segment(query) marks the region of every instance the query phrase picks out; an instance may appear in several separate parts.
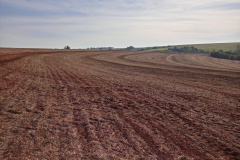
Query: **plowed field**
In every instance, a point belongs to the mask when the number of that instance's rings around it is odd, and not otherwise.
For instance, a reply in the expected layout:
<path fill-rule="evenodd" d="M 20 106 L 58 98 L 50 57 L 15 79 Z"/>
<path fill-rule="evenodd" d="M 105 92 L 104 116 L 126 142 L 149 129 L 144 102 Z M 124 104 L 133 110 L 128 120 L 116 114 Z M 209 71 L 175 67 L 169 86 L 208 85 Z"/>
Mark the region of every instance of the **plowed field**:
<path fill-rule="evenodd" d="M 15 160 L 26 159 L 112 159 L 161 159 L 165 160 L 180 159 L 240 159 L 240 62 L 213 58 L 202 54 L 177 54 L 153 52 L 125 51 L 63 50 L 7 50 L 0 49 L 0 109 L 0 159 L 11 159 Z"/>

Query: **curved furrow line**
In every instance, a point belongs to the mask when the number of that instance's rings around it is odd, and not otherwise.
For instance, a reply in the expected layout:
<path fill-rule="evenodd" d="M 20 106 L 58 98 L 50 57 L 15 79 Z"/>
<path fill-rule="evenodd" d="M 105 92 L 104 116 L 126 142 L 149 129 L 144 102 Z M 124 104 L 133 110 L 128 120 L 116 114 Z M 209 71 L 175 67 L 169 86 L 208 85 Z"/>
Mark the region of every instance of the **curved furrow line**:
<path fill-rule="evenodd" d="M 176 114 L 175 113 L 175 115 L 176 115 Z"/>
<path fill-rule="evenodd" d="M 86 106 L 84 98 L 80 98 L 77 96 L 82 96 L 87 89 L 88 94 L 89 92 L 90 86 L 85 80 L 80 78 L 80 77 L 73 74 L 70 70 L 66 70 L 66 66 L 62 65 L 60 67 L 55 64 L 50 64 L 53 65 L 49 67 L 50 70 L 54 68 L 55 68 L 53 73 L 52 71 L 54 78 L 58 84 L 59 79 L 63 83 L 61 84 L 63 87 L 65 91 L 66 89 L 66 95 L 65 93 L 61 93 L 61 89 L 58 96 L 59 97 L 61 96 L 59 95 L 64 95 L 68 98 L 59 102 L 62 103 L 71 103 L 68 105 L 72 105 L 71 111 L 72 117 L 71 123 L 77 130 L 79 137 L 78 137 L 80 140 L 82 144 L 81 146 L 86 146 L 91 145 L 97 147 L 91 149 L 91 153 L 88 153 L 89 148 L 85 147 L 81 147 L 82 151 L 82 158 L 86 160 L 86 157 L 90 158 L 90 157 L 94 158 L 94 154 L 96 157 L 96 152 L 104 152 L 104 151 L 98 141 L 94 140 L 93 137 L 95 137 L 95 132 L 92 125 L 88 122 L 88 112 L 84 111 L 85 106 Z M 85 118 L 80 118 L 79 120 L 79 117 L 87 117 Z"/>
<path fill-rule="evenodd" d="M 231 85 L 235 84 L 238 89 L 240 82 L 240 76 L 236 74 L 236 77 L 232 77 L 220 75 L 214 75 L 207 73 L 208 74 L 202 73 L 193 73 L 189 74 L 189 72 L 185 71 L 171 71 L 171 70 L 155 68 L 143 67 L 128 65 L 120 63 L 96 59 L 94 57 L 97 55 L 90 55 L 83 58 L 89 61 L 92 61 L 93 65 L 95 63 L 99 63 L 100 66 L 103 62 L 106 65 L 116 68 L 121 68 L 125 71 L 129 72 L 130 71 L 134 71 L 134 73 L 138 72 L 140 73 L 144 73 L 152 75 L 163 76 L 163 75 L 176 77 L 176 78 L 180 79 L 184 79 L 189 78 L 190 80 L 193 79 L 200 79 L 208 82 L 205 82 L 206 84 L 200 84 L 199 87 L 212 93 L 215 92 L 219 94 L 224 94 L 224 96 L 230 96 L 237 100 L 239 100 L 239 96 L 234 93 L 233 94 L 227 90 L 219 89 L 217 88 L 220 88 L 222 84 L 220 83 L 225 83 L 227 80 L 227 84 L 224 84 L 224 87 L 228 87 L 228 83 L 230 81 L 231 81 Z M 183 85 L 184 83 L 184 86 L 194 87 L 198 84 L 181 81 L 171 80 L 173 82 L 177 84 Z M 219 81 L 218 87 L 209 87 L 206 83 L 212 83 L 212 81 L 216 83 L 217 82 Z M 208 76 L 211 75 L 211 77 Z"/>
<path fill-rule="evenodd" d="M 92 130 L 88 129 L 90 126 L 90 129 L 92 125 L 88 123 L 85 124 L 87 126 L 82 128 L 84 129 L 79 130 L 80 135 L 87 135 L 83 137 L 86 137 L 84 138 L 91 142 L 95 139 L 92 138 L 95 137 L 94 134 L 93 129 L 91 133 L 90 131 Z M 82 111 L 80 112 L 75 112 L 73 113 L 77 113 L 76 116 L 76 122 L 73 123 L 77 124 L 75 125 L 79 127 L 80 126 L 84 124 L 79 124 L 80 123 L 78 118 L 79 116 L 81 117 L 82 113 L 81 112 L 83 112 L 83 109 L 77 109 L 77 107 L 74 109 L 77 110 Z M 78 84 L 78 78 L 75 77 L 71 79 L 75 79 L 77 82 Z M 105 93 L 107 91 L 102 90 L 101 93 Z M 88 118 L 84 118 L 83 122 L 84 121 L 87 121 Z M 112 93 L 108 90 L 107 92 L 110 92 L 110 94 Z M 90 94 L 91 94 L 91 92 L 87 93 Z M 93 94 L 96 96 L 96 93 Z M 73 75 L 69 76 L 69 77 L 73 77 L 71 76 Z M 91 89 L 95 89 L 93 88 L 91 87 Z M 106 104 L 107 106 L 108 104 L 108 103 Z M 97 144 L 94 145 L 97 146 Z M 105 103 L 106 103 L 105 101 L 104 105 Z M 83 118 L 81 118 L 79 118 L 81 119 Z"/>
<path fill-rule="evenodd" d="M 195 147 L 188 147 L 192 145 L 192 142 L 190 141 L 187 143 L 185 135 L 178 135 L 178 133 L 174 133 L 168 129 L 159 126 L 163 126 L 162 125 L 160 122 L 156 123 L 156 119 L 155 122 L 157 125 L 153 126 L 152 128 L 157 129 L 159 129 L 160 133 L 157 134 L 159 135 L 163 134 L 163 138 L 164 137 L 170 137 L 170 135 L 177 135 L 178 139 L 177 140 L 173 139 L 172 142 L 173 143 L 177 146 L 180 145 L 181 150 L 186 151 L 186 153 L 195 153 L 194 156 L 193 155 L 189 155 L 191 156 L 196 157 L 200 155 L 206 159 L 206 157 L 203 153 L 197 152 L 197 149 L 191 151 L 190 149 L 186 150 L 187 148 L 191 148 L 193 149 Z M 173 106 L 170 104 L 164 104 L 164 102 L 160 102 L 158 101 L 155 103 L 162 103 L 161 106 L 155 106 L 159 108 L 157 109 L 170 111 L 171 112 L 161 116 L 165 116 L 178 118 L 180 118 L 175 121 L 174 122 L 173 120 L 174 124 L 168 124 L 171 125 L 178 125 L 178 122 L 182 120 L 184 120 L 184 122 L 185 124 L 179 124 L 181 125 L 185 125 L 187 124 L 185 123 L 190 121 L 188 120 L 187 122 L 186 119 L 186 118 L 176 114 L 177 113 L 172 110 L 173 109 L 166 107 L 170 105 Z M 198 133 L 202 132 L 203 130 L 208 131 L 210 131 L 206 128 L 203 128 L 203 126 L 195 125 L 197 124 L 192 122 L 191 125 L 189 122 L 187 125 L 191 126 L 192 129 L 197 129 Z M 145 113 L 146 114 L 138 115 L 138 119 L 141 117 L 146 117 L 147 115 L 147 118 L 145 118 L 145 123 L 146 121 L 149 127 L 149 121 L 155 116 L 151 114 L 153 113 L 147 114 L 145 111 Z M 136 123 L 131 123 L 131 127 L 132 125 L 137 132 L 137 134 L 143 132 L 143 135 L 147 135 L 147 131 L 145 131 L 139 126 L 138 128 Z M 154 105 L 147 103 L 148 104 L 144 104 L 144 106 L 148 106 L 148 110 L 152 110 L 154 107 L 155 109 Z M 137 110 L 141 110 L 142 109 L 138 107 L 131 108 L 133 107 L 129 107 L 128 110 L 130 113 L 131 109 L 133 109 Z M 133 99 L 135 103 L 137 103 L 137 101 L 141 101 L 141 97 L 139 97 L 140 99 L 138 100 L 134 100 L 134 98 L 130 98 L 132 101 Z M 128 118 L 126 121 L 127 123 L 130 122 L 131 122 L 131 118 Z M 154 101 L 149 99 L 148 98 L 147 102 L 152 101 Z M 134 104 L 133 106 L 134 106 L 139 104 Z M 140 123 L 142 127 L 144 125 Z M 170 134 L 167 136 L 166 132 L 167 133 Z M 165 107 L 160 107 L 162 106 L 167 106 Z M 133 115 L 129 117 L 134 117 Z M 168 138 L 168 140 L 169 142 L 170 138 Z M 157 142 L 155 139 L 155 143 Z M 129 97 L 129 94 L 128 96 L 125 97 Z M 120 109 L 119 109 L 120 111 L 122 110 Z M 160 113 L 162 112 L 161 110 Z M 144 112 L 139 112 L 142 113 Z"/>
<path fill-rule="evenodd" d="M 92 50 L 82 52 L 66 50 L 57 52 L 29 54 L 24 58 L 5 63 L 6 69 L 16 69 L 21 66 L 20 72 L 14 72 L 6 76 L 11 81 L 16 81 L 11 91 L 7 89 L 0 90 L 0 105 L 6 105 L 0 112 L 1 127 L 0 138 L 0 159 L 53 159 L 178 159 L 182 158 L 189 159 L 236 159 L 240 155 L 238 131 L 240 124 L 238 117 L 239 101 L 239 77 L 237 68 L 229 73 L 228 69 L 238 64 L 230 65 L 227 60 L 219 62 L 227 65 L 215 70 L 207 67 L 212 66 L 210 60 L 206 60 L 206 65 L 200 64 L 208 58 L 198 55 L 191 55 L 181 54 L 173 55 L 174 62 L 170 63 L 165 59 L 169 54 L 150 52 L 104 51 Z M 16 91 L 11 99 L 5 96 Z M 0 76 L 9 71 L 2 70 Z M 179 62 L 182 67 L 176 66 L 175 62 Z M 217 66 L 216 62 L 212 62 Z"/>

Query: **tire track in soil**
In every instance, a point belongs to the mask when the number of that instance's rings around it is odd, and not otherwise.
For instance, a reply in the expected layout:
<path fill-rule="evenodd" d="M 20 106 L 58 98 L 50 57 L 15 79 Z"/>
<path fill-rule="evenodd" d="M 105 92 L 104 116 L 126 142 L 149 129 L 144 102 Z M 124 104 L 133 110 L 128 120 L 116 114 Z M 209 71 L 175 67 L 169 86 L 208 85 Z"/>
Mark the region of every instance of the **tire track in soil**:
<path fill-rule="evenodd" d="M 151 146 L 152 150 L 161 158 L 162 158 L 166 157 L 163 155 L 165 154 L 157 150 L 158 149 L 154 146 L 157 146 L 153 140 L 149 134 L 148 136 L 147 132 L 144 132 L 142 128 L 141 130 L 139 126 L 138 128 L 136 124 L 135 125 L 129 120 L 125 120 L 123 117 L 122 120 L 123 118 L 125 122 L 129 123 L 132 128 L 138 135 L 147 142 L 148 142 L 148 145 Z"/>
<path fill-rule="evenodd" d="M 181 106 L 176 106 L 175 104 L 163 101 L 160 101 L 161 105 L 166 106 L 172 106 L 169 108 L 160 108 L 169 111 L 171 115 L 173 115 L 178 118 L 182 121 L 193 129 L 197 131 L 198 133 L 204 131 L 204 133 L 209 132 L 207 133 L 212 135 L 211 138 L 203 136 L 202 135 L 201 139 L 204 139 L 204 143 L 201 144 L 203 144 L 211 142 L 216 141 L 216 139 L 212 137 L 219 137 L 220 139 L 225 141 L 226 142 L 221 142 L 221 141 L 213 143 L 216 145 L 211 145 L 211 148 L 214 148 L 216 152 L 219 148 L 220 146 L 221 150 L 229 150 L 229 148 L 233 148 L 232 147 L 229 141 L 226 140 L 225 137 L 221 137 L 221 135 L 220 135 L 208 128 L 204 128 L 203 126 L 196 123 L 195 124 L 193 120 L 190 120 L 180 115 L 180 114 L 173 110 L 173 106 L 178 108 L 180 107 L 181 109 Z M 178 142 L 185 142 L 183 143 L 187 146 L 179 145 L 185 148 L 183 149 L 187 151 L 189 152 L 187 153 L 191 153 L 187 148 L 189 148 L 189 146 L 191 146 L 192 142 L 186 143 L 186 140 L 181 140 L 180 136 L 179 134 L 178 140 L 173 140 L 172 143 Z M 205 159 L 209 159 L 209 157 L 203 155 L 205 154 L 201 153 L 195 149 L 196 150 L 192 152 L 193 153 L 199 153 L 194 156 L 201 155 L 202 155 L 202 158 Z M 152 98 L 147 100 L 147 101 L 159 103 L 159 100 L 153 99 Z M 137 99 L 135 98 L 137 97 L 131 96 L 131 92 L 130 95 L 127 95 L 124 97 L 132 97 L 129 99 L 133 100 Z M 233 150 L 237 150 L 238 147 L 233 147 L 236 148 L 232 150 L 232 154 L 234 155 L 238 155 L 236 154 L 238 153 Z M 152 128 L 158 128 L 156 125 Z M 148 106 L 151 104 L 147 104 L 144 106 Z M 164 136 L 167 137 L 168 137 L 166 133 Z M 145 119 L 152 119 L 149 117 Z M 140 99 L 137 101 L 141 101 L 141 96 Z M 169 132 L 169 130 L 165 132 L 165 133 Z M 224 152 L 226 153 L 224 154 L 230 154 L 228 153 Z M 144 99 L 143 96 L 142 99 Z M 190 147 L 193 148 L 195 148 L 194 147 Z M 124 93 L 126 94 L 126 92 Z M 163 129 L 162 131 L 164 131 Z M 181 143 L 177 143 L 179 144 Z M 146 96 L 145 97 L 146 99 Z"/>
<path fill-rule="evenodd" d="M 93 127 L 92 126 L 88 121 L 88 115 L 86 111 L 83 110 L 85 109 L 79 109 L 79 103 L 77 102 L 75 102 L 73 103 L 75 107 L 73 108 L 74 112 L 74 120 L 73 124 L 78 128 L 79 135 L 83 135 L 81 137 L 81 141 L 85 143 L 85 146 L 93 145 L 93 144 L 90 143 L 94 143 L 94 147 L 95 146 L 98 146 L 91 152 L 99 152 L 100 149 L 103 151 L 100 152 L 104 152 L 100 144 L 97 144 L 94 137 L 96 137 L 95 134 L 96 134 L 93 129 L 89 129 Z M 81 86 L 78 86 L 79 92 L 86 92 L 90 93 L 90 89 L 91 91 L 93 89 L 98 91 L 98 87 L 91 87 L 90 84 L 83 79 L 76 75 L 70 72 L 66 72 L 63 68 L 67 67 L 65 66 L 60 69 L 62 73 L 62 74 L 59 75 L 64 75 L 70 78 L 70 80 L 68 80 L 68 82 L 64 82 L 65 86 L 69 87 L 70 88 L 68 85 L 69 82 L 74 82 L 76 84 L 81 84 Z M 83 148 L 86 155 L 88 157 L 92 157 L 92 156 L 96 158 L 96 156 L 92 155 L 87 155 L 86 153 L 89 153 L 88 148 Z M 74 98 L 70 97 L 74 100 L 76 100 L 76 98 Z M 84 118 L 78 118 L 80 117 L 86 117 Z M 85 104 L 80 104 L 83 105 L 87 105 Z M 93 150 L 93 149 L 94 148 L 90 149 Z"/>
<path fill-rule="evenodd" d="M 71 102 L 71 92 L 70 92 L 73 88 L 69 84 L 70 81 L 71 83 L 71 77 L 69 77 L 65 74 L 63 69 L 53 63 L 55 61 L 50 61 L 50 59 L 44 58 L 44 62 L 46 65 L 51 74 L 52 78 L 55 82 L 54 88 L 55 92 L 53 94 L 56 99 L 56 101 L 57 105 L 61 105 L 54 109 L 59 111 L 60 116 L 59 118 L 61 119 L 67 116 L 67 115 L 71 118 L 66 122 L 62 122 L 65 124 L 61 124 L 59 128 L 57 129 L 59 133 L 58 134 L 58 138 L 60 143 L 59 147 L 59 151 L 60 157 L 58 158 L 69 157 L 71 157 L 71 154 L 75 154 L 80 152 L 80 156 L 81 158 L 83 153 L 81 149 L 79 149 L 79 146 L 81 146 L 83 142 L 80 142 L 80 141 L 76 134 L 74 135 L 72 140 L 72 144 L 76 144 L 78 146 L 72 146 L 72 150 L 69 154 L 68 156 L 64 155 L 61 154 L 64 153 L 64 149 L 69 148 L 69 141 L 68 143 L 69 132 L 66 132 L 64 128 L 61 126 L 69 126 L 67 127 L 70 131 L 73 130 L 76 132 L 73 121 L 74 117 L 73 110 L 74 112 L 74 107 L 72 103 Z M 74 157 L 76 158 L 79 157 L 79 155 Z M 67 107 L 65 109 L 64 105 L 65 106 Z"/>
<path fill-rule="evenodd" d="M 186 119 L 184 118 L 180 118 L 182 119 L 186 121 Z M 222 144 L 218 145 L 218 146 L 222 146 L 220 145 Z M 189 121 L 188 119 L 187 123 Z M 233 153 L 236 154 L 236 153 L 237 152 Z M 175 113 L 175 115 L 176 115 L 176 114 Z M 179 116 L 178 115 L 178 117 L 179 117 Z M 195 125 L 195 124 L 194 123 L 194 125 Z M 205 156 L 205 158 L 206 158 L 206 157 Z"/>
<path fill-rule="evenodd" d="M 40 55 L 36 54 L 34 58 L 42 66 L 33 69 L 36 65 L 30 66 L 33 68 L 29 72 L 38 74 L 27 81 L 27 76 L 21 75 L 25 82 L 24 87 L 19 87 L 18 90 L 31 92 L 31 88 L 36 87 L 35 91 L 38 98 L 35 99 L 36 107 L 38 114 L 31 113 L 36 118 L 34 122 L 36 127 L 34 130 L 29 127 L 28 131 L 29 135 L 25 138 L 30 144 L 25 143 L 26 146 L 34 145 L 34 149 L 28 157 L 48 158 L 59 159 L 118 159 L 122 158 L 127 159 L 175 159 L 184 158 L 217 159 L 236 159 L 239 155 L 239 143 L 232 143 L 231 139 L 223 139 L 227 136 L 225 131 L 224 135 L 218 130 L 212 130 L 205 125 L 202 125 L 196 117 L 190 117 L 184 114 L 184 111 L 191 111 L 187 106 L 196 99 L 189 94 L 185 95 L 188 101 L 182 101 L 188 104 L 177 105 L 169 95 L 174 94 L 177 100 L 184 99 L 176 93 L 164 90 L 161 85 L 155 84 L 155 88 L 151 87 L 149 83 L 145 81 L 135 81 L 134 79 L 149 75 L 150 70 L 134 72 L 138 69 L 128 65 L 123 65 L 117 62 L 114 63 L 102 60 L 95 60 L 94 57 L 100 54 L 106 54 L 96 51 L 87 53 L 82 56 L 75 52 L 73 53 Z M 27 153 L 26 149 L 19 141 L 20 134 L 16 140 L 19 147 L 12 148 L 13 153 L 7 153 L 4 157 L 26 157 Z M 165 75 L 170 76 L 169 80 L 174 83 L 173 77 L 171 72 L 166 70 Z M 131 79 L 124 75 L 124 72 L 129 74 L 135 72 L 136 76 Z M 158 95 L 150 94 L 147 89 L 156 91 L 161 96 L 160 100 Z M 13 154 L 24 150 L 24 153 L 19 155 Z M 214 107 L 217 103 L 211 101 L 211 106 Z M 188 82 L 184 83 L 178 83 L 179 86 L 188 84 Z M 188 88 L 192 88 L 193 84 L 189 84 Z M 222 93 L 217 87 L 216 92 Z M 237 123 L 228 123 L 236 126 Z M 199 110 L 202 115 L 206 114 Z M 206 119 L 205 122 L 212 123 Z M 203 82 L 199 78 L 198 82 Z M 185 130 L 181 129 L 185 125 Z M 118 72 L 113 75 L 114 71 Z M 223 94 L 223 98 L 227 97 Z M 197 112 L 193 110 L 192 113 Z"/>
<path fill-rule="evenodd" d="M 2 126 L 3 128 L 1 134 L 4 134 L 10 132 L 15 133 L 19 133 L 19 131 L 21 131 L 21 124 L 22 122 L 20 121 L 23 115 L 23 110 L 22 106 L 23 100 L 17 94 L 21 95 L 21 89 L 23 89 L 26 85 L 27 78 L 27 74 L 24 70 L 24 74 L 21 75 L 24 77 L 21 77 L 20 81 L 18 80 L 19 76 L 18 73 L 23 73 L 22 70 L 30 63 L 32 59 L 30 58 L 26 59 L 26 61 L 22 61 L 25 63 L 19 63 L 23 65 L 13 68 L 11 66 L 10 72 L 6 73 L 4 76 L 8 76 L 12 75 L 13 74 L 15 75 L 14 80 L 10 80 L 12 81 L 11 85 L 12 85 L 7 94 L 10 97 L 5 98 L 5 100 L 3 101 L 7 101 L 7 98 L 10 103 L 10 105 L 7 104 L 3 102 L 3 103 L 0 104 L 5 107 L 7 111 L 5 115 L 4 113 L 4 117 L 0 117 L 2 122 L 3 118 L 6 123 L 7 121 L 6 125 Z M 4 155 L 9 155 L 11 158 L 11 154 L 15 149 L 18 153 L 22 153 L 21 152 L 22 145 L 18 143 L 23 139 L 19 136 L 9 134 L 12 136 L 8 139 L 12 140 L 12 142 L 8 143 L 8 147 L 11 148 L 10 152 L 8 151 L 4 152 L 3 156 Z M 4 78 L 3 82 L 6 81 L 6 77 L 2 77 Z M 16 123 L 15 121 L 11 122 L 11 120 L 16 120 Z M 15 128 L 20 127 L 20 130 Z M 13 113 L 11 114 L 7 114 L 8 111 L 9 113 Z M 10 77 L 7 79 L 11 79 Z M 7 150 L 6 148 L 3 150 Z"/>
<path fill-rule="evenodd" d="M 75 102 L 73 103 L 74 105 L 73 109 L 74 113 L 74 119 L 72 123 L 78 128 L 78 132 L 81 138 L 80 138 L 85 147 L 84 146 L 83 151 L 85 154 L 85 158 L 88 157 L 96 158 L 96 156 L 90 154 L 94 154 L 94 152 L 99 152 L 100 149 L 102 153 L 103 151 L 102 147 L 98 144 L 97 143 L 94 137 L 96 137 L 92 126 L 89 122 L 88 117 L 89 117 L 87 112 L 81 106 L 80 108 L 79 103 Z M 67 72 L 63 69 L 64 67 L 60 69 L 63 73 L 62 75 L 64 75 L 70 78 L 70 79 L 67 83 L 65 80 L 64 84 L 68 87 L 69 87 L 68 84 L 70 82 L 75 82 L 75 84 L 81 84 L 81 87 L 78 86 L 79 91 L 80 93 L 82 89 L 84 93 L 85 91 L 89 92 L 89 90 L 93 88 L 87 83 L 83 78 L 82 80 L 79 76 L 72 74 L 74 73 Z M 92 153 L 87 153 L 89 152 L 89 148 L 86 147 L 89 146 L 95 146 L 95 150 L 93 147 L 91 150 L 94 150 L 90 152 Z M 64 80 L 64 78 L 60 78 L 60 79 Z M 57 75 L 59 76 L 61 75 L 59 74 Z M 82 104 L 80 105 L 84 105 L 86 104 Z M 57 79 L 59 80 L 59 78 L 56 78 Z M 76 99 L 74 98 L 73 98 L 74 100 Z"/>
<path fill-rule="evenodd" d="M 124 63 L 121 61 L 119 62 L 121 63 L 115 62 L 117 60 L 109 61 L 106 56 L 106 60 L 95 58 L 101 55 L 104 55 L 104 53 L 100 53 L 100 54 L 89 55 L 84 57 L 85 61 L 90 61 L 91 63 L 96 64 L 110 66 L 116 68 L 120 68 L 134 73 L 136 72 L 149 74 L 154 75 L 164 75 L 173 77 L 178 78 L 182 78 L 182 77 L 194 80 L 199 79 L 205 83 L 208 84 L 208 83 L 212 83 L 213 80 L 215 83 L 210 85 L 223 85 L 220 83 L 225 83 L 225 81 L 233 83 L 230 85 L 235 85 L 239 88 L 240 81 L 240 77 L 238 73 L 234 72 L 231 73 L 235 75 L 233 76 L 226 75 L 224 74 L 229 73 L 229 71 L 221 71 L 211 70 L 211 72 L 209 72 L 210 70 L 203 69 L 199 68 L 193 69 L 185 66 L 185 70 L 179 70 L 179 67 L 173 69 L 169 67 L 170 68 L 162 68 L 162 64 L 158 64 L 146 62 L 140 62 L 127 59 L 121 58 L 122 56 L 124 57 L 126 55 L 117 56 L 122 60 L 123 60 L 129 63 Z M 130 61 L 134 64 L 129 64 Z M 136 53 L 134 54 L 129 54 L 132 55 L 138 54 Z M 187 85 L 189 84 L 184 84 Z M 229 84 L 224 84 L 227 85 Z"/>
<path fill-rule="evenodd" d="M 83 129 L 81 130 L 83 131 L 79 131 L 80 133 L 80 135 L 84 135 L 83 138 L 84 136 L 86 140 L 87 138 L 88 142 L 94 141 L 93 140 L 94 138 L 92 137 L 95 137 L 93 133 L 91 133 L 89 128 L 91 128 L 89 124 L 90 123 L 83 123 L 82 126 L 87 126 Z M 88 117 L 85 112 L 84 114 L 82 109 L 82 112 L 80 112 L 76 115 L 81 116 L 86 118 L 84 118 L 82 119 L 84 119 L 86 122 L 88 118 L 87 118 L 85 117 Z M 70 73 L 66 73 L 65 74 L 69 76 L 67 77 L 71 77 L 71 78 L 76 80 L 80 78 L 78 77 L 79 78 L 75 78 L 78 76 L 74 75 L 75 76 L 68 74 Z M 79 83 L 79 81 L 76 81 L 76 83 Z M 158 152 L 158 155 L 160 155 L 160 152 Z M 90 86 L 88 83 L 87 86 Z M 83 139 L 83 141 L 87 141 L 85 140 Z M 65 72 L 62 70 L 61 70 L 61 71 Z M 93 88 L 92 86 L 91 89 Z M 103 90 L 102 92 L 104 92 Z M 81 120 L 82 118 L 80 118 Z M 79 120 L 78 118 L 77 120 Z M 96 144 L 95 145 L 96 147 Z M 156 148 L 155 149 L 156 151 Z"/>
<path fill-rule="evenodd" d="M 157 144 L 157 140 L 152 137 L 152 136 L 148 134 L 148 132 L 137 124 L 132 122 L 131 118 L 125 118 L 121 109 L 118 109 L 118 114 L 124 119 L 126 123 L 130 124 L 130 125 L 136 133 L 137 134 L 148 143 L 148 144 L 156 154 L 159 158 L 164 159 L 168 158 L 168 159 L 172 158 L 170 159 L 174 158 L 170 156 L 170 153 L 158 151 L 158 146 L 161 144 Z M 168 142 L 170 140 L 171 142 L 177 146 L 178 146 L 183 150 L 184 150 L 188 153 L 194 153 L 190 155 L 193 156 L 197 156 L 207 159 L 205 158 L 209 158 L 209 157 L 198 151 L 193 147 L 189 148 L 190 145 L 191 147 L 191 142 L 186 143 L 186 138 L 182 138 L 178 137 L 177 139 L 167 135 L 172 132 L 171 131 L 166 129 L 167 128 L 163 127 L 161 123 L 157 123 L 157 126 L 156 124 L 151 128 L 158 128 L 160 132 L 159 134 L 162 134 L 163 136 L 168 138 Z M 149 115 L 143 114 L 145 115 L 140 115 L 139 118 L 144 118 L 148 123 L 148 124 L 152 121 Z M 131 96 L 126 96 L 127 97 L 132 100 L 127 100 L 129 101 L 134 100 L 135 103 L 140 101 L 142 103 L 140 99 L 130 98 Z M 152 105 L 148 103 L 146 106 L 151 106 L 147 108 L 151 109 L 152 106 Z M 149 99 L 148 99 L 147 101 L 154 101 Z M 168 109 L 164 108 L 167 110 L 170 110 Z M 173 114 L 172 112 L 169 114 Z M 139 109 L 140 111 L 140 108 L 136 108 Z M 131 108 L 132 110 L 131 106 L 129 109 Z M 161 109 L 163 108 L 158 108 Z"/>

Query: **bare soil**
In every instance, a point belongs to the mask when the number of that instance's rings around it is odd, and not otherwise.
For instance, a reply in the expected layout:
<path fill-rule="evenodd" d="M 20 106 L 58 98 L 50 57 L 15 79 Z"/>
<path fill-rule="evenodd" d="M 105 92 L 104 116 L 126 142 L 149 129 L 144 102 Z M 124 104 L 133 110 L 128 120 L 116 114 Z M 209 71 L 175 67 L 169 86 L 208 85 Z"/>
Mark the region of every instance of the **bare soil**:
<path fill-rule="evenodd" d="M 24 160 L 29 159 L 142 159 L 196 159 L 222 159 L 227 160 L 240 159 L 240 62 L 213 58 L 202 54 L 177 54 L 153 52 L 80 50 L 50 50 L 6 49 L 0 48 L 0 159 Z"/>

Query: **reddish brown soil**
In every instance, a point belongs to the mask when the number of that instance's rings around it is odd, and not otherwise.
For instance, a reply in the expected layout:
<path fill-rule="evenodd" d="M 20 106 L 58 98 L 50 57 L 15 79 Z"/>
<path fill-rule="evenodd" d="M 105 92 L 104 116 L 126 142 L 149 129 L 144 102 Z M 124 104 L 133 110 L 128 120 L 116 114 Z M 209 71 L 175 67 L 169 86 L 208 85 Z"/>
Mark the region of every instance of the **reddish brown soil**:
<path fill-rule="evenodd" d="M 240 62 L 227 60 L 216 59 L 200 54 L 169 54 L 153 52 L 100 51 L 82 50 L 53 50 L 35 51 L 20 49 L 14 52 L 0 50 L 4 55 L 0 55 L 0 159 L 67 159 L 170 159 L 240 159 Z M 14 53 L 20 52 L 23 54 L 6 54 L 7 52 Z"/>

